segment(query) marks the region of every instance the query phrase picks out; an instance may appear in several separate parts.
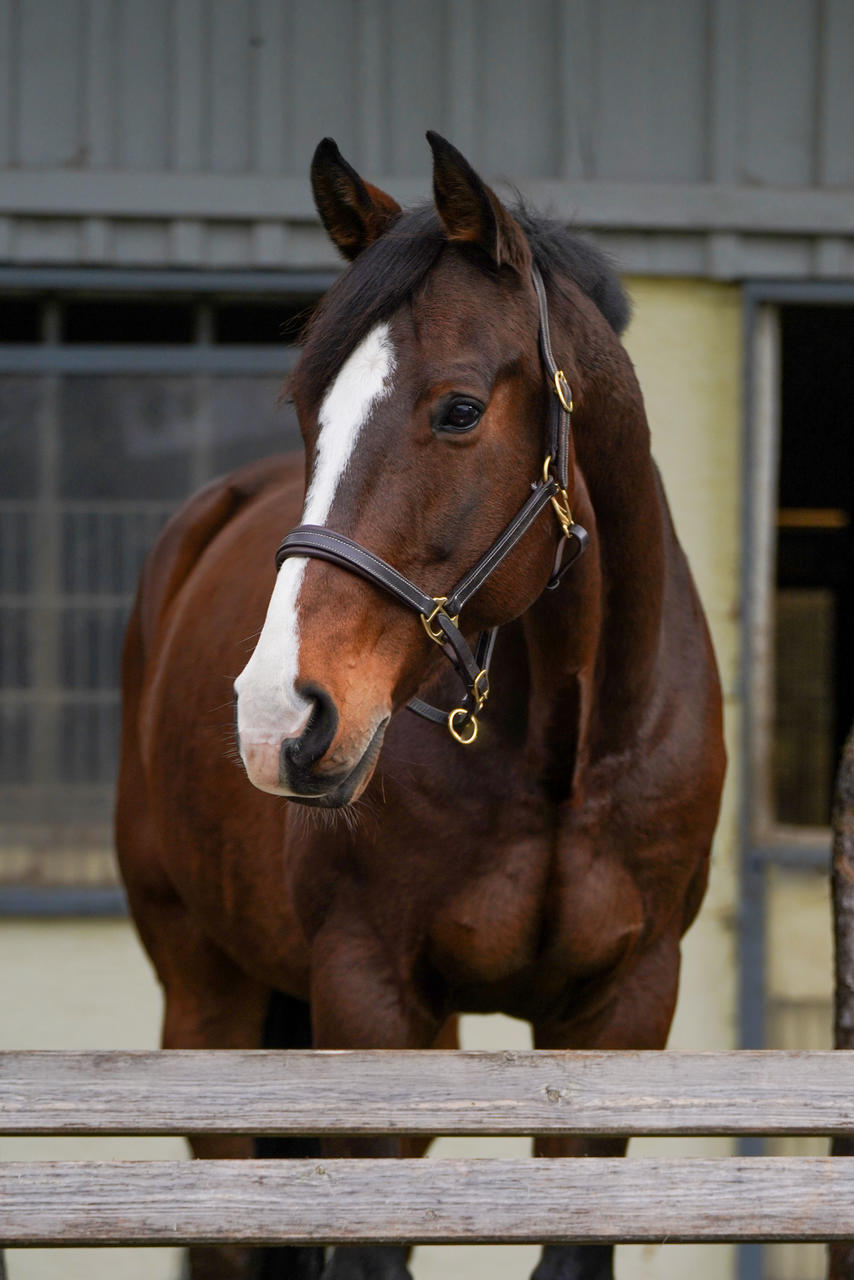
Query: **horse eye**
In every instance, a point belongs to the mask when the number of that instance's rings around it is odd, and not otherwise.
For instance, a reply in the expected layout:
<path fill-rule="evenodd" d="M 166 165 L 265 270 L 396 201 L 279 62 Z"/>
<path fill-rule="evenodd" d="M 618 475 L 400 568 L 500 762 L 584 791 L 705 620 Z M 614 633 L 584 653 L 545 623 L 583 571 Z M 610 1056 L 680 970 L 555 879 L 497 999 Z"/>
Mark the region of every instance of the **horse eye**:
<path fill-rule="evenodd" d="M 436 424 L 438 430 L 454 433 L 464 433 L 473 429 L 479 421 L 483 413 L 483 406 L 477 402 L 466 399 L 457 399 L 448 404 L 440 416 Z"/>

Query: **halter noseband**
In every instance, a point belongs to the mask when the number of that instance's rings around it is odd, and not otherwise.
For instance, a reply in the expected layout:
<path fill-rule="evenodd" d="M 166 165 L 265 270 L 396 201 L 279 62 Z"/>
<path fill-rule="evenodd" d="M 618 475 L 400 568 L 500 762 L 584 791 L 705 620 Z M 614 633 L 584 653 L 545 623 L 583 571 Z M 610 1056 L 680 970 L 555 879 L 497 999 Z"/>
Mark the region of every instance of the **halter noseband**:
<path fill-rule="evenodd" d="M 488 670 L 498 628 L 480 632 L 473 652 L 458 626 L 461 610 L 518 543 L 543 509 L 551 503 L 563 532 L 547 589 L 554 589 L 588 544 L 586 529 L 573 522 L 568 493 L 570 457 L 570 416 L 573 408 L 569 383 L 552 354 L 545 287 L 537 266 L 532 265 L 532 279 L 539 307 L 539 348 L 555 399 L 551 403 L 548 452 L 541 475 L 532 485 L 532 493 L 497 539 L 447 596 L 432 597 L 383 560 L 347 536 L 321 526 L 299 525 L 286 535 L 276 553 L 277 571 L 287 557 L 307 556 L 325 560 L 357 574 L 394 596 L 399 602 L 418 613 L 427 635 L 438 645 L 453 664 L 466 690 L 460 705 L 447 712 L 414 698 L 407 703 L 408 709 L 436 723 L 445 724 L 456 741 L 468 746 L 477 737 L 478 717 L 490 692 Z"/>

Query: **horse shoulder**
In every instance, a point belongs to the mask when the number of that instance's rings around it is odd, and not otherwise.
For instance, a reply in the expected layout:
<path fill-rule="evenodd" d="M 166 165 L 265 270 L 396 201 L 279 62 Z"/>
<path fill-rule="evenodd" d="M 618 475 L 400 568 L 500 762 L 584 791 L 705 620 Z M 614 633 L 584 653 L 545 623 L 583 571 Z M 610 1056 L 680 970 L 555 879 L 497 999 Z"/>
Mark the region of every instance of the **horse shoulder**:
<path fill-rule="evenodd" d="M 301 455 L 263 459 L 225 476 L 216 478 L 189 499 L 166 523 L 146 561 L 141 578 L 137 601 L 137 613 L 143 647 L 147 652 L 155 645 L 159 630 L 173 603 L 190 577 L 202 554 L 239 512 L 269 489 L 303 479 L 303 462 Z"/>

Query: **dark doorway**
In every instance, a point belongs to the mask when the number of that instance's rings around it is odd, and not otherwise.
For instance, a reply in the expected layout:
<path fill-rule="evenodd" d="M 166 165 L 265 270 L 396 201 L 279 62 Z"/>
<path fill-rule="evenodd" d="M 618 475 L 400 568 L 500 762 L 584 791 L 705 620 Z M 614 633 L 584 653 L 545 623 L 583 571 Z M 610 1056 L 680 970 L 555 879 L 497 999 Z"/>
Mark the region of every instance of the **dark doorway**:
<path fill-rule="evenodd" d="M 829 824 L 833 779 L 842 744 L 854 717 L 854 392 L 854 306 L 784 305 L 781 310 L 782 387 L 776 584 L 774 766 L 774 800 L 776 821 L 808 826 Z"/>

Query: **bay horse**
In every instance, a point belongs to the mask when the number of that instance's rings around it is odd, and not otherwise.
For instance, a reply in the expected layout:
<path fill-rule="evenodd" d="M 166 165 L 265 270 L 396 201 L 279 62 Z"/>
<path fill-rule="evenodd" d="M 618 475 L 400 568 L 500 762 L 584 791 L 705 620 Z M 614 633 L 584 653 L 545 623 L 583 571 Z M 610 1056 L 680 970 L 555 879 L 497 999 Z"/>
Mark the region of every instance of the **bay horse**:
<path fill-rule="evenodd" d="M 349 264 L 313 317 L 291 385 L 307 457 L 261 461 L 207 487 L 170 521 L 146 564 L 126 640 L 117 845 L 133 916 L 165 992 L 163 1047 L 421 1048 L 453 1044 L 456 1013 L 500 1011 L 530 1021 L 538 1048 L 651 1049 L 665 1045 L 677 991 L 681 939 L 703 897 L 724 769 L 719 681 L 706 624 L 653 461 L 641 394 L 620 337 L 629 306 L 613 270 L 598 251 L 554 221 L 502 202 L 453 146 L 433 133 L 434 204 L 409 212 L 359 176 L 328 138 L 316 149 L 311 178 L 320 219 Z M 192 1250 L 193 1276 L 406 1280 L 406 1250 L 388 1246 L 334 1250 Z M 611 1248 L 546 1247 L 535 1280 L 604 1280 L 612 1275 Z M 538 1156 L 623 1154 L 620 1140 L 557 1137 L 535 1143 Z M 331 1142 L 328 1154 L 395 1156 L 411 1148 L 394 1139 Z M 251 1155 L 251 1140 L 194 1138 L 197 1156 Z M 269 1141 L 253 1148 L 267 1154 L 306 1154 L 305 1145 Z M 227 717 L 233 681 L 239 768 Z"/>

